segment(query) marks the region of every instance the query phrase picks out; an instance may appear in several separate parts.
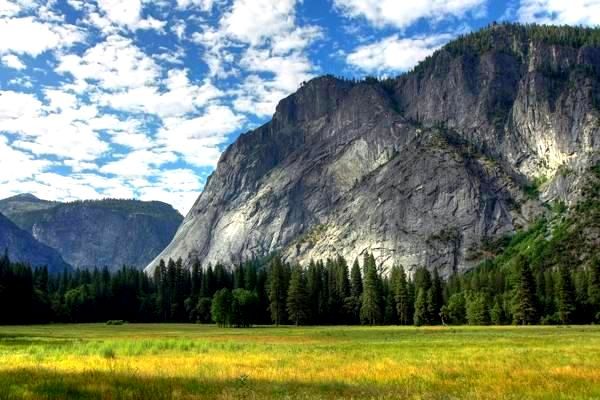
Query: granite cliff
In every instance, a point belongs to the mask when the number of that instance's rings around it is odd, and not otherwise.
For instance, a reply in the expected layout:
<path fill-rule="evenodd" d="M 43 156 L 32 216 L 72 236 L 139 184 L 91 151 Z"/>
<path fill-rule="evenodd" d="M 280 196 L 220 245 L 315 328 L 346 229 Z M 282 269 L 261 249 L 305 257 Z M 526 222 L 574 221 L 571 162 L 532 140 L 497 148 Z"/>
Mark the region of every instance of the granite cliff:
<path fill-rule="evenodd" d="M 578 201 L 586 173 L 600 156 L 600 29 L 509 25 L 495 25 L 449 43 L 409 72 L 394 79 L 350 81 L 327 76 L 308 81 L 295 93 L 280 102 L 271 121 L 241 136 L 223 153 L 204 190 L 184 220 L 170 244 L 146 268 L 151 273 L 159 260 L 182 257 L 187 266 L 196 258 L 203 263 L 234 262 L 279 251 L 287 260 L 303 262 L 342 255 L 351 260 L 368 250 L 384 265 L 402 264 L 408 271 L 419 265 L 440 269 L 444 274 L 468 269 L 477 263 L 480 245 L 528 225 L 555 201 L 571 205 Z"/>
<path fill-rule="evenodd" d="M 46 201 L 29 194 L 22 194 L 0 201 L 0 212 L 38 241 L 56 250 L 71 266 L 79 268 L 108 267 L 114 270 L 124 265 L 143 268 L 169 243 L 182 220 L 182 216 L 168 204 L 157 202 L 146 202 L 134 200 L 113 200 L 81 201 L 66 203 Z"/>

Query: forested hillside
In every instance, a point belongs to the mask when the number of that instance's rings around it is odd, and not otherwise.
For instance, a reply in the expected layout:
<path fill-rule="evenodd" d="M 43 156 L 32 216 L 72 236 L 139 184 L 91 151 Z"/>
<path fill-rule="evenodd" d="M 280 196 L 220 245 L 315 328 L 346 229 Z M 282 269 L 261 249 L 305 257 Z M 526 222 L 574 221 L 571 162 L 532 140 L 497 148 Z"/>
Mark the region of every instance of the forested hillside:
<path fill-rule="evenodd" d="M 368 78 L 356 80 L 327 75 L 307 81 L 294 93 L 280 101 L 271 121 L 241 136 L 225 150 L 201 195 L 166 249 L 146 269 L 151 274 L 161 260 L 182 258 L 184 267 L 190 268 L 197 258 L 205 266 L 219 262 L 230 264 L 279 252 L 286 262 L 308 264 L 311 259 L 343 257 L 351 261 L 367 252 L 373 254 L 377 263 L 389 268 L 402 264 L 409 272 L 423 266 L 447 278 L 455 271 L 466 272 L 490 257 L 480 249 L 534 224 L 541 218 L 551 219 L 547 208 L 575 205 L 590 167 L 598 163 L 600 152 L 600 28 L 526 25 L 502 23 L 453 39 L 409 72 L 387 79 Z M 555 219 L 547 229 L 554 229 Z"/>
<path fill-rule="evenodd" d="M 181 260 L 160 263 L 152 278 L 139 270 L 125 267 L 112 273 L 107 269 L 80 270 L 50 277 L 46 268 L 32 269 L 25 265 L 11 263 L 6 255 L 0 262 L 0 304 L 13 304 L 0 310 L 0 323 L 23 323 L 56 321 L 85 322 L 112 320 L 178 322 L 214 322 L 226 326 L 249 326 L 253 324 L 396 324 L 409 325 L 446 324 L 559 324 L 600 322 L 600 181 L 600 166 L 596 165 L 590 172 L 581 200 L 572 209 L 558 203 L 548 213 L 529 229 L 495 242 L 482 249 L 488 259 L 466 274 L 453 273 L 447 280 L 442 279 L 435 268 L 432 274 L 425 268 L 418 268 L 409 278 L 400 265 L 388 270 L 377 264 L 372 254 L 366 253 L 350 265 L 343 257 L 313 262 L 303 266 L 285 263 L 277 256 L 262 260 L 255 260 L 230 267 L 220 264 L 203 268 L 197 261 L 191 269 L 184 268 Z"/>

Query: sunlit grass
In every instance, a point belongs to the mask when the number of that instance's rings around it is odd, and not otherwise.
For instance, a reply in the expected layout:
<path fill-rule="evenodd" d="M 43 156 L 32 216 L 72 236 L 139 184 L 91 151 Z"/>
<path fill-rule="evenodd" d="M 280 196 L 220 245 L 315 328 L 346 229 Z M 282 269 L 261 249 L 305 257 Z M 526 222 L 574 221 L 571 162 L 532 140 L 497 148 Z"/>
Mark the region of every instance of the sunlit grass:
<path fill-rule="evenodd" d="M 445 399 L 460 398 L 483 399 L 600 399 L 600 327 L 462 327 L 458 328 L 340 327 L 222 329 L 212 326 L 190 325 L 134 325 L 112 326 L 87 324 L 16 327 L 0 327 L 0 398 L 121 398 L 144 399 L 179 398 L 378 398 Z"/>

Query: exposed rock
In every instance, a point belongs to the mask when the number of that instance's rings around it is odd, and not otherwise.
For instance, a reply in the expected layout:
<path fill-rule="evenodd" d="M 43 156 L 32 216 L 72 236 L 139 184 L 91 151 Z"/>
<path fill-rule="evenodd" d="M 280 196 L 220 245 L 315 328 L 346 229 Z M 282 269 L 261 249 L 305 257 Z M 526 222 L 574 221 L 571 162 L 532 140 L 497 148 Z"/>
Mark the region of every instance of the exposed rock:
<path fill-rule="evenodd" d="M 0 214 L 0 248 L 3 252 L 7 249 L 9 258 L 13 261 L 25 263 L 35 267 L 47 266 L 50 273 L 57 273 L 62 272 L 65 268 L 69 269 L 70 267 L 56 250 L 39 242 L 28 232 L 21 229 L 2 214 Z"/>
<path fill-rule="evenodd" d="M 157 202 L 145 202 L 134 200 L 115 200 L 81 201 L 69 203 L 50 202 L 38 199 L 31 195 L 20 195 L 0 201 L 0 211 L 22 228 L 32 234 L 35 239 L 57 250 L 69 264 L 75 267 L 86 268 L 107 266 L 111 269 L 119 268 L 123 265 L 142 268 L 149 262 L 169 243 L 182 220 L 182 216 L 168 204 Z"/>
<path fill-rule="evenodd" d="M 443 274 L 468 269 L 478 261 L 471 256 L 483 240 L 496 238 L 525 225 L 545 210 L 541 202 L 557 199 L 574 203 L 581 180 L 576 177 L 597 158 L 600 145 L 600 48 L 581 43 L 563 44 L 553 32 L 543 38 L 535 28 L 499 25 L 449 44 L 410 72 L 393 80 L 352 82 L 326 76 L 310 81 L 279 104 L 271 122 L 241 136 L 223 154 L 200 197 L 183 222 L 171 244 L 146 268 L 150 273 L 160 259 L 182 257 L 187 265 L 196 257 L 203 263 L 234 262 L 279 251 L 287 260 L 299 262 L 342 255 L 351 260 L 366 251 L 373 252 L 380 263 L 389 266 L 397 262 L 410 269 L 418 265 L 440 268 Z M 564 171 L 576 171 L 570 179 L 561 178 Z M 535 190 L 522 190 L 543 181 Z M 581 38 L 591 30 L 580 30 Z"/>

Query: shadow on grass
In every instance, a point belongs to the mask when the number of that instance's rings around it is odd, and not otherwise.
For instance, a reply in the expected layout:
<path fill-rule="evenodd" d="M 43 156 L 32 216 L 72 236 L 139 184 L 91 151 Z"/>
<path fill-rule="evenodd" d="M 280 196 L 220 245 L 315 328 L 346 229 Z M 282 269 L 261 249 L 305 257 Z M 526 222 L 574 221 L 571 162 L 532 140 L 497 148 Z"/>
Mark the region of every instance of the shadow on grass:
<path fill-rule="evenodd" d="M 217 398 L 230 399 L 295 398 L 307 399 L 332 398 L 404 398 L 392 388 L 371 388 L 367 385 L 351 385 L 333 382 L 320 382 L 310 383 L 291 381 L 276 381 L 254 380 L 251 376 L 241 375 L 235 379 L 224 380 L 199 378 L 144 377 L 131 373 L 89 371 L 78 373 L 60 373 L 49 369 L 39 368 L 0 371 L 0 400 L 10 400 L 26 398 L 33 399 L 138 399 L 143 400 L 187 398 L 213 399 Z"/>

